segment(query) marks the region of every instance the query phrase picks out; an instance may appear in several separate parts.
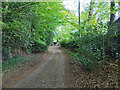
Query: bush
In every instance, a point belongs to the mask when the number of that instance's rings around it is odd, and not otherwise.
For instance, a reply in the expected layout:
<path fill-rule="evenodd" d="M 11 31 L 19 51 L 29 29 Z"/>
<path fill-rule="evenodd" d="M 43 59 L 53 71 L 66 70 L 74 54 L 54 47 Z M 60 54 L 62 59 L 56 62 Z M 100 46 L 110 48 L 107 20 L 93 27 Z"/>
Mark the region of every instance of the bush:
<path fill-rule="evenodd" d="M 60 42 L 60 44 L 62 47 L 69 48 L 72 50 L 75 50 L 75 48 L 79 48 L 77 41 L 72 39 L 73 40 L 67 41 L 64 40 Z"/>
<path fill-rule="evenodd" d="M 44 44 L 43 43 L 35 42 L 34 43 L 32 46 L 31 51 L 37 53 L 37 52 L 41 52 L 47 50 L 48 47 Z"/>
<path fill-rule="evenodd" d="M 6 60 L 10 59 L 11 55 L 10 49 L 9 49 L 6 47 L 2 47 L 2 61 L 6 61 Z"/>
<path fill-rule="evenodd" d="M 59 44 L 61 44 L 61 46 L 68 48 L 69 48 L 73 51 L 77 51 L 77 53 L 73 53 L 73 55 L 72 55 L 74 58 L 78 63 L 80 65 L 84 66 L 84 68 L 90 71 L 94 71 L 95 67 L 95 65 L 99 63 L 99 61 L 103 60 L 103 57 L 105 57 L 104 50 L 104 43 L 103 45 L 104 40 L 103 39 L 104 35 L 100 34 L 97 36 L 91 34 L 87 35 L 83 36 L 85 37 L 81 37 L 80 41 L 83 43 L 79 43 L 76 39 L 76 41 L 74 40 L 70 40 L 70 41 L 66 43 L 67 42 L 63 41 Z"/>
<path fill-rule="evenodd" d="M 29 59 L 21 57 L 16 57 L 12 58 L 8 60 L 7 61 L 2 63 L 2 71 L 7 71 L 8 72 L 14 69 L 14 66 L 20 63 L 21 62 L 25 62 L 29 60 Z"/>
<path fill-rule="evenodd" d="M 108 33 L 106 35 L 105 42 L 106 40 L 105 44 L 106 44 L 105 50 L 105 54 L 110 56 L 110 58 L 116 58 L 114 59 L 118 58 L 118 54 L 120 53 L 120 28 L 119 30 L 120 26 L 120 18 L 119 18 L 114 22 L 113 23 L 108 29 Z"/>

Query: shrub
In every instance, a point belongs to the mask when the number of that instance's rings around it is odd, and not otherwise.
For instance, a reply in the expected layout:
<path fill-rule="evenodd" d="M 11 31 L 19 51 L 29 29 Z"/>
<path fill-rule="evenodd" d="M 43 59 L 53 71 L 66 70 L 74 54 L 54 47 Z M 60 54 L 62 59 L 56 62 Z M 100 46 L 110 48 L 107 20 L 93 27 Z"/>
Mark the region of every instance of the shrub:
<path fill-rule="evenodd" d="M 35 42 L 34 43 L 32 46 L 31 51 L 37 53 L 37 52 L 41 52 L 47 50 L 48 47 L 44 44 L 43 43 Z"/>

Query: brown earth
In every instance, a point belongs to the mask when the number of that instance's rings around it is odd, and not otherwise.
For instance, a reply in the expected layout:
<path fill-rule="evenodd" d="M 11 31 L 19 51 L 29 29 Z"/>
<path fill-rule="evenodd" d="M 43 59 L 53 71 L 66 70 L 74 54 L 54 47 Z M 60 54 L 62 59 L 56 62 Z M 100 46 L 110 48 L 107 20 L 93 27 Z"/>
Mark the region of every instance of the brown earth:
<path fill-rule="evenodd" d="M 6 73 L 5 76 L 3 78 L 3 87 L 5 88 L 9 88 L 13 87 L 17 88 L 20 87 L 25 88 L 23 87 L 40 88 L 97 88 L 95 87 L 102 88 L 119 88 L 118 81 L 119 77 L 118 76 L 118 68 L 117 64 L 111 64 L 111 62 L 106 63 L 104 67 L 105 68 L 96 67 L 99 69 L 95 69 L 99 71 L 94 72 L 96 73 L 90 72 L 89 72 L 83 68 L 80 67 L 75 60 L 73 60 L 71 56 L 68 55 L 66 51 L 63 50 L 63 48 L 56 46 L 53 47 L 53 46 L 49 48 L 48 52 L 43 53 L 39 53 L 26 55 L 24 56 L 30 59 L 31 60 L 25 63 L 22 63 L 18 66 L 14 69 L 16 70 Z"/>
<path fill-rule="evenodd" d="M 53 48 L 49 48 L 49 51 L 47 51 L 44 53 L 35 53 L 24 55 L 22 56 L 28 58 L 29 60 L 29 61 L 22 63 L 20 63 L 20 64 L 16 66 L 14 70 L 10 72 L 4 73 L 4 75 L 2 79 L 2 87 L 5 88 L 12 88 L 15 84 L 16 86 L 16 82 L 17 83 L 25 77 L 32 72 L 42 64 L 51 54 L 51 49 Z"/>
<path fill-rule="evenodd" d="M 115 60 L 106 59 L 103 65 L 104 66 L 96 65 L 95 71 L 94 72 L 90 72 L 84 68 L 79 66 L 78 64 L 70 55 L 66 54 L 65 57 L 66 55 L 67 59 L 69 59 L 68 63 L 69 62 L 67 65 L 71 68 L 69 68 L 70 70 L 72 83 L 70 86 L 72 88 L 97 88 L 95 87 L 100 88 L 108 88 L 119 89 L 119 82 L 120 78 L 119 75 L 119 71 L 118 60 L 115 61 Z M 66 50 L 65 52 L 67 53 Z"/>
<path fill-rule="evenodd" d="M 69 65 L 66 64 L 68 64 L 68 60 L 66 56 L 63 54 L 65 53 L 64 51 L 59 48 L 61 47 L 55 46 L 51 46 L 48 51 L 49 52 L 41 53 L 40 53 L 24 55 L 24 57 L 26 57 L 30 59 L 31 60 L 24 63 L 19 64 L 13 71 L 6 73 L 5 74 L 3 78 L 3 85 L 2 83 L 3 88 L 14 88 L 12 87 L 19 88 L 64 88 L 69 87 L 70 77 L 71 73 L 70 72 Z"/>

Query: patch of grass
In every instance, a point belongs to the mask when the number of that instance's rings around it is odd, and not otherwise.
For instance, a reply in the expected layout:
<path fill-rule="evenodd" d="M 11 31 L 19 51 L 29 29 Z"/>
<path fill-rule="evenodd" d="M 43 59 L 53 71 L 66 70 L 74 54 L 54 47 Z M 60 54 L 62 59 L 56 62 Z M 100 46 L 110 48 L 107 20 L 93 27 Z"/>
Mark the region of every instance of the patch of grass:
<path fill-rule="evenodd" d="M 25 58 L 18 56 L 20 57 L 16 57 L 9 59 L 11 60 L 7 60 L 7 61 L 2 63 L 2 69 L 3 73 L 8 72 L 12 70 L 14 70 L 15 66 L 21 63 L 21 62 L 25 62 L 29 60 L 30 59 Z"/>

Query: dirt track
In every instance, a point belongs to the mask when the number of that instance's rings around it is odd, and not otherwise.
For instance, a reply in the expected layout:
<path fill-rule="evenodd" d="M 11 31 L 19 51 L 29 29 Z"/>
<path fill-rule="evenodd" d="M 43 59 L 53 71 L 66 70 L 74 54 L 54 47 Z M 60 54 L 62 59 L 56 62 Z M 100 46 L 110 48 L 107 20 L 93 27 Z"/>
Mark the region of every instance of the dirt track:
<path fill-rule="evenodd" d="M 18 83 L 18 84 L 15 85 L 15 88 L 63 88 L 67 87 L 66 82 L 65 66 L 64 61 L 64 57 L 62 51 L 58 48 L 60 47 L 49 47 L 52 48 L 51 51 L 52 54 L 51 55 L 46 61 L 45 59 L 45 62 L 40 65 L 37 69 L 32 72 Z"/>
<path fill-rule="evenodd" d="M 73 60 L 71 56 L 68 55 L 66 51 L 63 50 L 63 48 L 55 46 L 55 47 L 53 46 L 49 48 L 48 52 L 40 53 L 32 53 L 28 55 L 24 56 L 30 59 L 31 60 L 23 64 L 20 64 L 18 68 L 15 68 L 15 70 L 5 74 L 5 75 L 3 78 L 3 82 L 2 84 L 3 88 L 43 88 L 94 88 L 99 87 L 106 88 L 110 87 L 111 88 L 117 88 L 119 87 L 118 80 L 118 69 L 115 69 L 117 68 L 112 66 L 112 68 L 108 63 L 106 66 L 104 71 L 100 68 L 96 70 L 98 70 L 100 69 L 102 73 L 101 74 L 97 73 L 98 71 L 94 73 L 91 73 L 80 67 L 75 60 Z M 109 71 L 108 73 L 108 69 L 109 67 Z"/>

